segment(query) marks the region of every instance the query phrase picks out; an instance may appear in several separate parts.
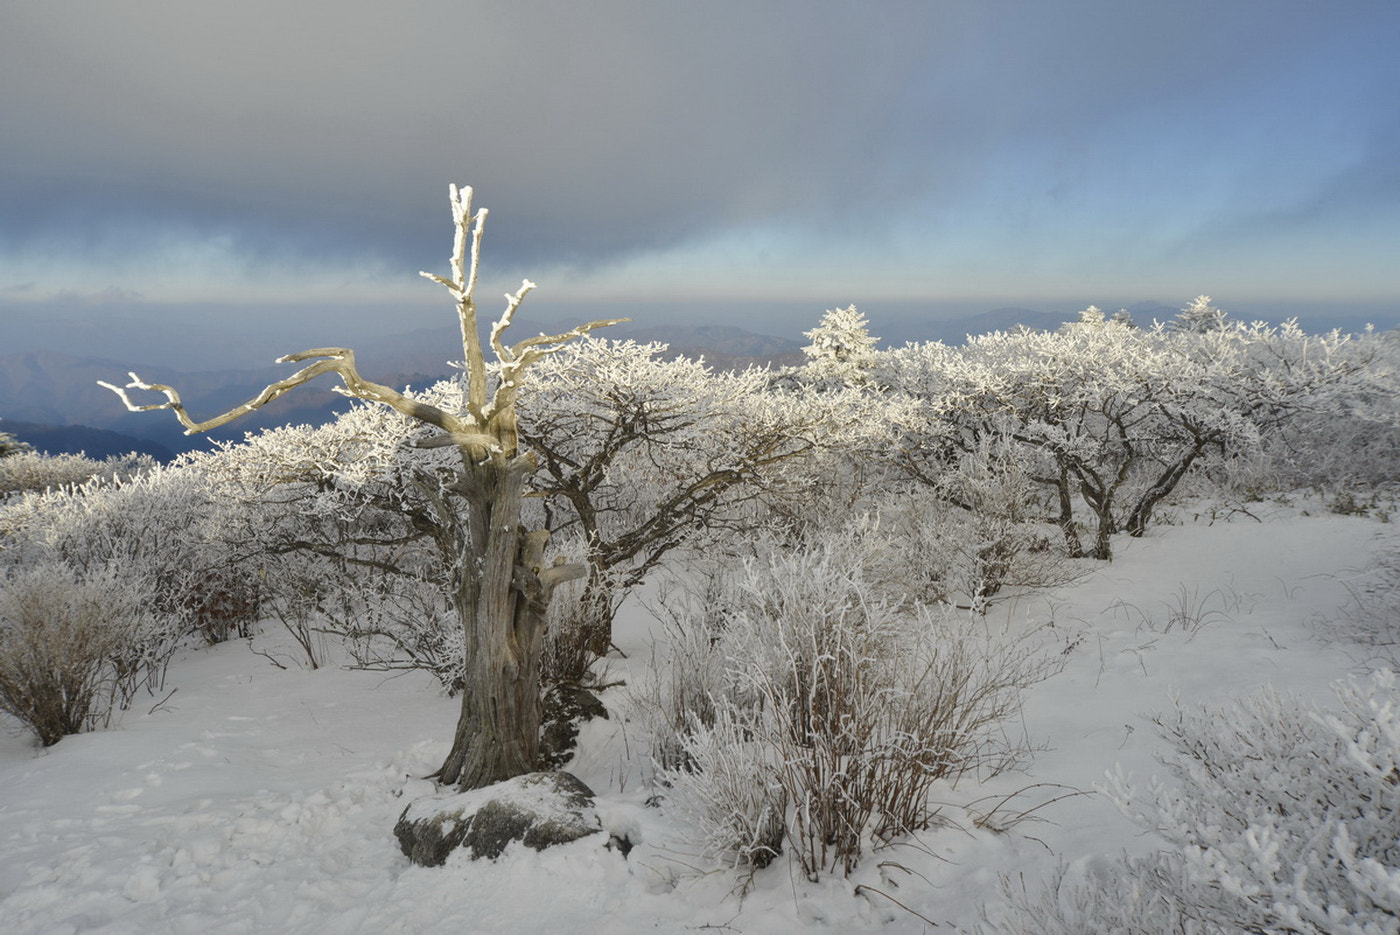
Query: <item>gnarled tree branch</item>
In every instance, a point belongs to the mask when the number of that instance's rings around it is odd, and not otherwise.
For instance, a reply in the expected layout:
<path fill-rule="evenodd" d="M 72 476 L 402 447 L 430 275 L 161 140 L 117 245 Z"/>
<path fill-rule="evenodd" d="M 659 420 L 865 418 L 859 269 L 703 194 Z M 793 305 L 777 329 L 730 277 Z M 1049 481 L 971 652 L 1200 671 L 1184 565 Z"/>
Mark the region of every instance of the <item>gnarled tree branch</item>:
<path fill-rule="evenodd" d="M 411 418 L 437 427 L 451 434 L 472 435 L 474 427 L 451 413 L 406 395 L 389 387 L 362 378 L 356 369 L 353 350 L 342 348 L 315 348 L 278 358 L 277 363 L 289 363 L 317 359 L 314 363 L 281 380 L 268 385 L 252 399 L 222 414 L 201 422 L 195 421 L 188 413 L 177 390 L 168 385 L 144 382 L 134 373 L 127 374 L 132 380 L 123 389 L 101 380 L 97 382 L 118 395 L 130 411 L 173 410 L 189 436 L 222 426 L 264 406 L 293 389 L 327 373 L 334 373 L 342 379 L 344 395 L 385 404 Z M 165 403 L 141 404 L 133 402 L 127 393 L 127 389 L 162 392 L 166 397 Z"/>

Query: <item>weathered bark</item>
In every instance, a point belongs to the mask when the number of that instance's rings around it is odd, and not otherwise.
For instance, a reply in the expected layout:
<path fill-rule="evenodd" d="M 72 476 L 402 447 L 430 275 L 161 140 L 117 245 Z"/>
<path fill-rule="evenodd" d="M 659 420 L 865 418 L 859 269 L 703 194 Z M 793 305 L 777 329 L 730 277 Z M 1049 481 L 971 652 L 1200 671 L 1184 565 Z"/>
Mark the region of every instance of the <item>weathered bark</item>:
<path fill-rule="evenodd" d="M 540 655 L 550 593 L 558 583 L 584 574 L 580 565 L 541 566 L 547 531 L 526 532 L 520 525 L 520 506 L 528 459 L 518 457 L 512 464 L 482 466 L 477 473 L 497 475 L 479 482 L 492 495 L 473 505 L 483 512 L 471 525 L 485 531 L 485 549 L 462 564 L 455 598 L 466 638 L 467 659 L 473 660 L 451 749 L 434 778 L 467 789 L 492 784 L 537 768 L 540 721 Z"/>

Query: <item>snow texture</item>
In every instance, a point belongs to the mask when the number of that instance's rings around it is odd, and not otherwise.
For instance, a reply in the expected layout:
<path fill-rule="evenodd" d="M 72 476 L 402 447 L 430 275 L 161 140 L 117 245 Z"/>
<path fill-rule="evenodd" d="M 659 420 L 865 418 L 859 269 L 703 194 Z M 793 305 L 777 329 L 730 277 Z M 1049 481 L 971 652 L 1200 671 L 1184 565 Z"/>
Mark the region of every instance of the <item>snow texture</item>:
<path fill-rule="evenodd" d="M 626 855 L 601 833 L 541 852 L 513 843 L 493 862 L 454 853 L 437 869 L 412 866 L 391 831 L 407 803 L 438 791 L 423 779 L 443 757 L 457 708 L 424 672 L 386 678 L 376 672 L 276 669 L 240 640 L 201 650 L 172 662 L 165 702 L 137 705 L 112 729 L 67 738 L 38 751 L 12 721 L 0 735 L 0 924 L 5 935 L 266 933 L 332 935 L 419 931 L 603 933 L 716 929 L 730 933 L 883 932 L 967 931 L 1001 895 L 1002 876 L 1033 891 L 1065 865 L 1079 875 L 1164 847 L 1094 790 L 1108 771 L 1171 783 L 1158 760 L 1168 748 L 1149 720 L 1172 710 L 1173 697 L 1222 708 L 1266 685 L 1326 706 L 1334 680 L 1357 671 L 1369 651 L 1327 638 L 1328 624 L 1349 601 L 1347 586 L 1394 537 L 1392 526 L 1364 517 L 1255 506 L 1262 521 L 1185 511 L 1141 540 L 1116 540 L 1114 562 L 1094 565 L 1080 583 L 993 608 L 1001 624 L 1056 627 L 1065 634 L 1066 669 L 1032 691 L 1020 726 L 1040 751 L 1026 773 L 936 789 L 947 823 L 875 855 L 852 876 L 807 883 L 784 858 L 757 873 L 741 901 L 733 876 L 697 863 L 685 824 L 646 783 L 645 748 L 623 697 L 605 696 L 615 716 L 584 725 L 579 753 L 567 767 L 595 791 L 603 830 L 632 844 Z M 613 677 L 640 682 L 666 649 L 652 642 L 653 622 L 640 599 L 624 607 L 616 638 L 629 658 L 614 662 Z M 271 628 L 252 647 L 270 649 Z"/>

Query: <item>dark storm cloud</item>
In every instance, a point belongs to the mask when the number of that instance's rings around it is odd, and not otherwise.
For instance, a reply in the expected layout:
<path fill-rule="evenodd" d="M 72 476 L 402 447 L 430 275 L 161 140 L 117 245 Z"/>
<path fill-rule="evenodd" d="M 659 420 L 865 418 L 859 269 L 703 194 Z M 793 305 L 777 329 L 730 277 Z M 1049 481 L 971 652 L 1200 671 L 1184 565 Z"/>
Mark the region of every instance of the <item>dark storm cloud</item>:
<path fill-rule="evenodd" d="M 673 5 L 667 4 L 287 4 L 279 3 L 56 5 L 9 13 L 4 102 L 8 125 L 26 127 L 12 142 L 4 193 L 14 235 L 29 236 L 48 227 L 193 218 L 213 228 L 282 229 L 334 246 L 345 240 L 408 253 L 439 244 L 442 191 L 449 180 L 470 181 L 497 210 L 508 241 L 522 252 L 586 259 L 796 207 L 829 193 L 829 166 L 879 148 L 893 119 L 881 94 L 938 42 L 920 29 L 877 28 L 855 7 L 838 16 L 806 3 Z"/>
<path fill-rule="evenodd" d="M 11 251 L 90 252 L 97 258 L 143 249 L 162 236 L 223 238 L 252 264 L 366 256 L 413 268 L 440 262 L 447 223 L 443 194 L 449 180 L 472 184 L 492 211 L 492 250 L 520 264 L 598 264 L 746 225 L 809 226 L 816 236 L 875 236 L 887 217 L 911 212 L 937 225 L 941 209 L 990 181 L 987 166 L 1020 147 L 1066 164 L 1059 187 L 1094 184 L 1074 171 L 1079 146 L 1117 121 L 1150 128 L 1154 109 L 1245 108 L 1318 52 L 1395 26 L 1393 3 L 1231 2 L 979 2 L 972 0 L 605 2 L 291 2 L 287 0 L 54 2 L 7 5 L 0 15 L 0 117 L 6 129 L 0 165 L 0 245 Z M 1158 127 L 1164 136 L 1200 129 L 1188 121 Z M 1151 153 L 1149 138 L 1127 140 L 1125 153 Z M 1394 97 L 1350 105 L 1392 109 Z M 1391 72 L 1372 77 L 1393 91 Z"/>

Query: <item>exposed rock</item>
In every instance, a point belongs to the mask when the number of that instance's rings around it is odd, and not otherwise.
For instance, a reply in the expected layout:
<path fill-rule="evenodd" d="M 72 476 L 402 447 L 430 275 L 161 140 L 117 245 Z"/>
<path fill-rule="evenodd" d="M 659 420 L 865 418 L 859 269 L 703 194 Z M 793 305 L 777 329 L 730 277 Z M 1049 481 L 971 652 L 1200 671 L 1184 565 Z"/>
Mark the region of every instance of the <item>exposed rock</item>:
<path fill-rule="evenodd" d="M 393 830 L 403 851 L 416 865 L 441 866 L 453 849 L 467 848 L 473 859 L 498 857 L 513 840 L 537 850 L 570 842 L 602 831 L 594 806 L 594 792 L 574 775 L 564 772 L 535 772 L 484 788 L 463 793 L 429 796 L 413 802 L 405 810 Z"/>
<path fill-rule="evenodd" d="M 561 683 L 549 687 L 542 697 L 543 713 L 540 738 L 539 765 L 549 769 L 557 769 L 568 763 L 576 746 L 580 722 L 595 718 L 608 719 L 608 712 L 604 705 L 592 691 L 571 683 Z"/>

